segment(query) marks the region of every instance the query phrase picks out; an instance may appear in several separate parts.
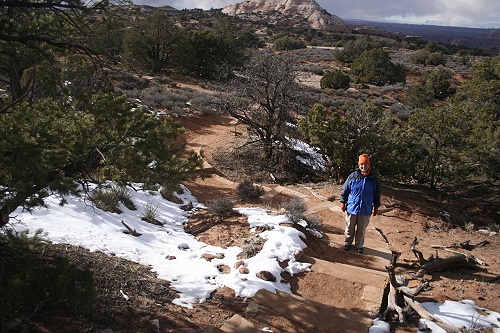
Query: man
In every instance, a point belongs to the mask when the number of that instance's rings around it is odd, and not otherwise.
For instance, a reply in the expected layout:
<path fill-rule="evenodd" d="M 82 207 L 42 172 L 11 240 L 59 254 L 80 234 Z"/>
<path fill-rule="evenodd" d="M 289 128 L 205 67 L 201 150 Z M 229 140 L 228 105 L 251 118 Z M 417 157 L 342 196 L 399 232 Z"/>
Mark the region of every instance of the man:
<path fill-rule="evenodd" d="M 380 205 L 381 187 L 378 178 L 371 172 L 369 155 L 365 154 L 361 154 L 358 160 L 358 169 L 349 175 L 342 188 L 340 199 L 342 212 L 347 212 L 346 217 L 346 221 L 344 250 L 349 251 L 351 246 L 354 239 L 358 254 L 363 254 L 363 248 L 366 229 L 369 223 L 371 215 L 376 216 Z"/>

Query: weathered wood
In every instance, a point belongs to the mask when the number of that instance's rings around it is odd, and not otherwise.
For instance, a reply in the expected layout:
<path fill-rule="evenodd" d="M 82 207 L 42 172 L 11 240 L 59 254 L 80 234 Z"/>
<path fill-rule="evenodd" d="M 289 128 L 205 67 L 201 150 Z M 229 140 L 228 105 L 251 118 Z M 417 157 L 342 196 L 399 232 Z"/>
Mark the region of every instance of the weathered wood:
<path fill-rule="evenodd" d="M 426 273 L 429 274 L 450 269 L 463 268 L 472 268 L 477 269 L 475 262 L 471 257 L 461 254 L 459 254 L 454 256 L 443 259 L 438 257 L 436 260 L 430 261 L 423 265 L 421 267 L 416 273 L 412 274 L 415 278 L 423 278 Z"/>
<path fill-rule="evenodd" d="M 388 266 L 386 268 L 389 274 L 390 281 L 391 285 L 396 291 L 400 292 L 409 297 L 414 297 L 418 295 L 421 291 L 429 286 L 429 283 L 427 282 L 420 283 L 417 287 L 411 288 L 408 287 L 408 281 L 402 276 L 397 276 L 394 271 L 394 266 Z"/>
<path fill-rule="evenodd" d="M 398 305 L 398 297 L 402 303 L 403 298 L 399 295 L 402 295 L 408 297 L 413 297 L 419 294 L 424 288 L 428 287 L 428 282 L 420 283 L 417 287 L 413 288 L 408 288 L 408 281 L 402 276 L 397 276 L 394 271 L 394 267 L 395 266 L 391 265 L 386 267 L 389 274 L 390 282 L 390 288 L 387 301 L 387 307 L 382 315 L 382 319 L 386 320 L 391 318 L 396 312 L 398 315 L 399 324 L 404 325 L 405 323 L 404 311 L 402 307 Z M 392 260 L 397 260 L 398 256 L 394 255 Z"/>
<path fill-rule="evenodd" d="M 412 251 L 421 265 L 423 265 L 437 258 L 437 255 L 431 257 L 427 259 L 424 258 L 422 253 L 420 252 L 422 251 L 417 250 L 416 245 L 418 245 L 418 239 L 419 238 L 415 237 L 410 247 Z"/>
<path fill-rule="evenodd" d="M 405 325 L 405 318 L 403 308 L 401 307 L 397 304 L 398 292 L 395 287 L 391 284 L 390 289 L 387 300 L 387 308 L 386 308 L 381 316 L 381 319 L 387 321 L 387 320 L 391 320 L 394 314 L 397 313 L 398 317 L 399 324 L 401 325 Z"/>
<path fill-rule="evenodd" d="M 454 250 L 452 250 L 446 247 L 442 247 L 442 249 L 448 252 L 449 252 L 465 256 L 466 257 L 470 260 L 473 261 L 482 266 L 487 266 L 487 264 L 482 260 L 476 257 L 469 254 L 464 253 Z M 436 245 L 430 245 L 435 248 L 439 246 Z"/>
<path fill-rule="evenodd" d="M 214 221 L 209 223 L 199 228 L 191 230 L 186 230 L 186 232 L 192 235 L 196 235 L 205 231 L 206 231 L 215 225 Z"/>
<path fill-rule="evenodd" d="M 486 240 L 478 243 L 473 243 L 469 240 L 453 244 L 448 246 L 440 245 L 431 245 L 431 247 L 436 248 L 446 249 L 451 248 L 460 248 L 468 250 L 472 250 L 476 248 L 477 247 L 483 247 L 489 244 L 490 244 L 490 242 Z"/>
<path fill-rule="evenodd" d="M 122 220 L 121 222 L 127 229 L 129 233 L 130 234 L 134 236 L 138 237 L 142 235 L 143 234 L 138 232 L 134 229 L 133 229 L 129 226 Z"/>
<path fill-rule="evenodd" d="M 433 315 L 418 302 L 408 296 L 404 296 L 405 302 L 423 319 L 429 320 L 433 322 L 444 330 L 448 333 L 459 333 L 463 332 L 460 329 L 445 322 L 439 318 Z"/>

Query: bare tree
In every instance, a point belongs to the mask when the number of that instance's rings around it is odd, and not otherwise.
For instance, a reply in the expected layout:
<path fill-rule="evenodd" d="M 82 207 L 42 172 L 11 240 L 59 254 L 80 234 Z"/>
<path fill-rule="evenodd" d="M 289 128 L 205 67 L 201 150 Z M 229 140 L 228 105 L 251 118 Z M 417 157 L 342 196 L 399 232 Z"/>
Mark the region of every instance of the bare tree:
<path fill-rule="evenodd" d="M 296 73 L 293 67 L 293 63 L 289 57 L 271 52 L 266 51 L 255 53 L 243 70 L 232 83 L 230 91 L 223 96 L 222 105 L 231 115 L 247 126 L 249 133 L 263 143 L 266 157 L 270 160 L 276 148 L 287 144 L 287 137 L 294 126 L 290 126 L 296 123 L 295 114 L 304 113 L 307 109 L 305 99 L 296 82 Z"/>

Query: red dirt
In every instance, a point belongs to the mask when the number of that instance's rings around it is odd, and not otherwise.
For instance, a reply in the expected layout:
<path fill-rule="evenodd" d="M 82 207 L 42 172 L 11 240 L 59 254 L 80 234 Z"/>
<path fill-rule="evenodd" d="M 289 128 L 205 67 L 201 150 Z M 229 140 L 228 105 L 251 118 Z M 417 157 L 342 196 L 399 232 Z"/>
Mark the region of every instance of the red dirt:
<path fill-rule="evenodd" d="M 45 252 L 46 256 L 64 255 L 74 264 L 93 270 L 97 296 L 91 312 L 85 315 L 76 315 L 73 308 L 65 313 L 50 309 L 41 309 L 31 320 L 35 327 L 34 332 L 105 332 L 148 332 L 214 332 L 236 314 L 246 318 L 258 328 L 269 327 L 274 332 L 298 333 L 318 331 L 311 322 L 290 320 L 270 309 L 254 318 L 247 313 L 248 300 L 236 298 L 233 291 L 227 288 L 218 289 L 205 303 L 197 304 L 190 310 L 171 304 L 176 292 L 168 288 L 168 282 L 156 278 L 149 268 L 130 262 L 66 245 L 55 245 Z M 500 235 L 484 235 L 477 230 L 470 232 L 440 219 L 440 209 L 451 213 L 451 221 L 466 227 L 470 221 L 476 225 L 493 223 L 498 205 L 499 186 L 478 187 L 463 193 L 445 195 L 418 185 L 405 185 L 391 186 L 383 183 L 382 208 L 388 208 L 381 216 L 372 218 L 371 225 L 380 230 L 387 238 L 389 248 L 402 254 L 398 262 L 406 267 L 399 268 L 401 275 L 414 270 L 415 257 L 409 247 L 416 236 L 419 241 L 418 248 L 426 258 L 437 252 L 443 258 L 454 254 L 441 249 L 437 250 L 430 245 L 450 246 L 466 241 L 476 244 L 485 241 L 489 244 L 469 250 L 453 248 L 458 251 L 472 255 L 484 261 L 488 265 L 475 269 L 459 268 L 424 276 L 430 283 L 431 289 L 423 292 L 417 297 L 417 301 L 472 300 L 479 306 L 500 312 L 500 290 L 499 286 L 500 264 Z M 215 154 L 239 147 L 242 139 L 233 132 L 244 132 L 229 116 L 204 115 L 181 119 L 186 129 L 185 138 L 192 149 L 204 150 L 206 162 L 213 164 Z M 332 210 L 323 210 L 315 214 L 322 219 L 322 229 L 326 236 L 322 239 L 307 237 L 305 255 L 323 260 L 367 267 L 374 264 L 374 257 L 368 254 L 359 255 L 353 251 L 346 252 L 338 245 L 332 245 L 329 239 L 343 234 L 343 214 Z M 356 313 L 359 300 L 352 297 L 351 292 L 357 287 L 355 282 L 331 283 L 324 275 L 308 272 L 291 277 L 285 276 L 295 294 L 323 302 L 333 299 L 341 300 L 335 305 Z M 214 167 L 205 170 L 213 176 L 184 183 L 201 202 L 205 203 L 217 197 L 231 197 L 237 205 L 257 205 L 265 207 L 275 206 L 287 198 L 283 195 L 267 200 L 244 201 L 234 195 L 236 183 L 244 179 L 244 174 L 238 170 L 221 170 Z M 214 226 L 196 236 L 201 241 L 222 247 L 239 245 L 240 240 L 250 235 L 247 221 L 238 215 L 223 219 Z M 328 200 L 337 204 L 341 185 L 326 182 L 317 184 L 285 186 L 308 197 L 307 204 L 314 205 Z M 199 211 L 189 219 L 188 228 L 192 231 L 214 219 L 205 211 Z M 409 318 L 409 326 L 394 326 L 391 332 L 416 332 L 416 316 Z M 119 292 L 124 287 L 132 301 L 125 301 Z M 262 184 L 268 189 L 276 188 L 276 183 Z M 411 280 L 410 287 L 415 286 L 419 281 Z M 152 323 L 158 320 L 159 331 Z"/>
<path fill-rule="evenodd" d="M 479 187 L 475 193 L 467 193 L 468 197 L 446 195 L 419 185 L 405 185 L 391 186 L 383 184 L 382 209 L 398 203 L 394 209 L 389 209 L 380 216 L 372 218 L 371 224 L 376 228 L 381 230 L 388 240 L 390 249 L 402 254 L 398 262 L 410 267 L 417 260 L 409 247 L 416 236 L 419 242 L 417 247 L 426 258 L 438 252 L 440 257 L 444 258 L 455 254 L 443 249 L 434 249 L 431 245 L 451 246 L 466 241 L 475 244 L 486 241 L 490 243 L 485 246 L 479 246 L 469 251 L 458 248 L 449 249 L 475 256 L 488 264 L 477 270 L 460 268 L 425 276 L 432 288 L 423 292 L 416 299 L 420 301 L 472 300 L 479 306 L 495 311 L 500 311 L 500 291 L 498 277 L 500 273 L 500 235 L 486 235 L 478 231 L 468 232 L 458 226 L 453 226 L 453 222 L 460 224 L 466 222 L 479 223 L 473 219 L 484 218 L 482 209 L 487 209 L 489 203 L 495 204 L 498 192 L 498 186 L 486 197 Z M 214 163 L 213 155 L 218 151 L 234 149 L 240 139 L 235 135 L 234 131 L 244 131 L 235 127 L 233 120 L 227 116 L 202 116 L 198 118 L 189 118 L 182 121 L 187 130 L 186 137 L 191 148 L 204 150 L 206 162 Z M 205 180 L 196 180 L 185 184 L 202 203 L 219 196 L 228 196 L 233 198 L 237 204 L 247 204 L 234 195 L 235 183 L 229 182 L 220 171 L 212 169 L 216 176 Z M 290 282 L 294 291 L 300 288 L 300 295 L 315 294 L 315 299 L 331 298 L 333 294 L 344 294 L 343 287 L 331 285 L 320 276 L 315 279 L 314 274 L 307 273 L 291 278 Z M 336 262 L 364 261 L 369 266 L 369 256 L 355 256 L 325 242 L 309 236 L 305 254 L 317 258 L 327 260 L 334 256 Z M 293 189 L 309 196 L 310 203 L 318 203 L 323 198 L 338 198 L 340 194 L 340 184 L 322 183 L 317 185 L 294 186 Z M 322 220 L 324 231 L 329 234 L 342 234 L 343 217 L 339 212 L 323 211 L 317 214 Z M 199 236 L 204 242 L 221 246 L 232 245 L 216 240 L 221 231 L 213 227 Z M 302 327 L 295 322 L 290 322 L 284 327 L 280 327 L 277 332 L 301 332 Z M 470 199 L 482 193 L 486 205 L 471 207 Z M 443 222 L 440 213 L 443 210 L 451 212 L 451 223 Z M 397 327 L 394 332 L 416 332 L 415 325 L 408 327 Z M 274 318 L 273 324 L 285 325 L 284 318 Z M 246 224 L 242 220 L 243 228 L 239 227 L 235 233 L 245 233 Z M 267 201 L 250 204 L 269 205 Z M 412 280 L 409 286 L 416 286 L 418 281 Z M 346 302 L 351 302 L 349 295 L 345 295 Z M 262 184 L 270 188 L 276 184 Z M 344 297 L 335 296 L 339 300 Z"/>

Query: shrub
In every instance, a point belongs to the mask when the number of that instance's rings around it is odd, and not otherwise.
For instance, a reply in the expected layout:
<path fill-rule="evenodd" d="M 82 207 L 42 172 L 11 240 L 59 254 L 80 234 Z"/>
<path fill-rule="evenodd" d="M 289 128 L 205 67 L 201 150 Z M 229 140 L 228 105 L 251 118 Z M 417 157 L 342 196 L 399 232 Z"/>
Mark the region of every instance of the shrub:
<path fill-rule="evenodd" d="M 99 188 L 93 191 L 91 197 L 91 201 L 100 209 L 111 212 L 122 213 L 118 207 L 120 202 L 124 204 L 128 209 L 132 210 L 136 210 L 135 206 L 131 199 L 131 195 L 129 190 L 122 186 L 113 186 L 109 189 L 103 188 Z"/>
<path fill-rule="evenodd" d="M 99 188 L 93 191 L 91 196 L 91 200 L 95 205 L 96 207 L 105 211 L 112 212 L 120 212 L 118 205 L 120 201 L 119 197 L 117 192 L 109 189 Z"/>
<path fill-rule="evenodd" d="M 120 202 L 124 204 L 127 208 L 131 210 L 135 210 L 137 209 L 131 199 L 131 194 L 130 190 L 123 186 L 116 186 L 111 190 L 115 191 L 118 198 Z"/>
<path fill-rule="evenodd" d="M 218 216 L 230 215 L 233 211 L 234 205 L 233 201 L 229 198 L 225 197 L 220 197 L 222 198 L 216 198 L 208 202 L 207 209 L 208 213 L 214 214 Z"/>
<path fill-rule="evenodd" d="M 350 77 L 346 74 L 343 73 L 339 70 L 335 70 L 333 71 L 325 74 L 322 78 L 320 82 L 320 85 L 322 89 L 348 89 L 350 86 Z"/>
<path fill-rule="evenodd" d="M 297 223 L 304 218 L 304 214 L 307 210 L 307 206 L 302 198 L 293 198 L 288 201 L 284 202 L 282 206 L 286 211 L 286 215 L 289 220 L 293 223 Z"/>
<path fill-rule="evenodd" d="M 314 215 L 309 215 L 306 219 L 306 221 L 308 225 L 309 228 L 319 231 L 322 229 L 323 223 L 322 219 L 318 216 L 313 214 Z"/>
<path fill-rule="evenodd" d="M 1 256 L 0 261 L 1 270 L 0 287 L 0 305 L 2 323 L 12 323 L 16 322 L 17 328 L 11 331 L 19 332 L 26 331 L 20 329 L 30 325 L 30 316 L 43 307 L 53 310 L 62 307 L 66 310 L 77 311 L 82 314 L 89 309 L 95 296 L 92 272 L 88 270 L 82 270 L 71 264 L 65 257 L 46 257 L 46 245 L 40 237 L 41 231 L 37 231 L 33 237 L 28 237 L 28 232 L 16 233 L 11 230 L 5 232 L 0 234 L 0 253 L 7 254 Z"/>
<path fill-rule="evenodd" d="M 276 51 L 284 51 L 291 50 L 307 48 L 304 42 L 300 40 L 292 39 L 288 37 L 283 37 L 274 41 L 273 46 L 273 50 Z"/>
<path fill-rule="evenodd" d="M 238 184 L 237 189 L 237 195 L 238 195 L 243 198 L 252 199 L 256 199 L 263 195 L 265 191 L 263 187 L 258 185 L 254 185 L 250 180 L 245 180 Z"/>
<path fill-rule="evenodd" d="M 262 249 L 265 240 L 258 235 L 248 238 L 242 240 L 242 252 L 238 255 L 238 259 L 247 259 L 252 257 L 259 253 Z"/>
<path fill-rule="evenodd" d="M 162 225 L 161 224 L 158 220 L 157 222 L 158 212 L 158 206 L 153 204 L 152 202 L 148 201 L 146 205 L 144 205 L 144 210 L 142 216 L 142 220 L 143 220 L 150 223 L 158 225 Z"/>

